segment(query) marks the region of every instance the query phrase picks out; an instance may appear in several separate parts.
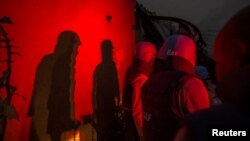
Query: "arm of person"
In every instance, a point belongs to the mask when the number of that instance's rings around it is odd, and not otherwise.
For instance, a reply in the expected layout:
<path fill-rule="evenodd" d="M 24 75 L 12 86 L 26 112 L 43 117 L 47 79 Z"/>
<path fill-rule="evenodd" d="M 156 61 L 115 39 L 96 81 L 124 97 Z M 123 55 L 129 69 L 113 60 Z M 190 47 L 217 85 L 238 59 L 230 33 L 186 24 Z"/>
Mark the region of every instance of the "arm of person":
<path fill-rule="evenodd" d="M 207 89 L 206 88 L 203 82 L 197 78 L 193 78 L 189 80 L 184 84 L 183 90 L 184 92 L 184 101 L 187 109 L 190 113 L 203 109 L 209 108 L 210 106 L 209 98 Z"/>
<path fill-rule="evenodd" d="M 135 124 L 137 128 L 137 130 L 140 136 L 142 136 L 142 111 L 141 94 L 141 88 L 143 85 L 148 79 L 146 75 L 142 74 L 140 74 L 132 83 L 133 87 L 132 102 L 132 110 L 133 118 L 135 122 Z"/>

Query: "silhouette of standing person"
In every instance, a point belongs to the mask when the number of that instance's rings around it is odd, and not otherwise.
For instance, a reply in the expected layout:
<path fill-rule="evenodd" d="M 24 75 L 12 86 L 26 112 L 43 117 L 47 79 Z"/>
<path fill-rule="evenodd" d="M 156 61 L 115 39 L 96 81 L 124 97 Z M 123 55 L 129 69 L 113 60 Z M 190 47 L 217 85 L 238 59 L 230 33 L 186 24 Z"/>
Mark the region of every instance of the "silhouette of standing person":
<path fill-rule="evenodd" d="M 60 141 L 62 136 L 63 132 L 72 130 L 72 129 L 76 128 L 76 123 L 74 120 L 73 96 L 75 83 L 74 76 L 74 70 L 75 60 L 77 53 L 78 46 L 80 45 L 80 40 L 78 36 L 75 32 L 71 31 L 64 31 L 59 34 L 57 44 L 58 48 L 62 48 L 63 49 L 61 53 L 55 61 L 52 72 L 51 85 L 48 102 L 48 110 L 49 110 L 47 131 L 50 136 L 52 141 Z"/>
<path fill-rule="evenodd" d="M 101 45 L 101 48 L 102 62 L 96 66 L 93 77 L 93 103 L 94 111 L 96 115 L 97 131 L 97 140 L 100 141 L 114 141 L 118 140 L 116 135 L 117 127 L 116 119 L 115 115 L 116 107 L 115 99 L 118 98 L 119 100 L 119 87 L 118 82 L 116 65 L 115 64 L 112 57 L 112 52 L 113 46 L 111 41 L 109 40 L 104 40 Z"/>
<path fill-rule="evenodd" d="M 49 112 L 47 107 L 48 103 L 48 100 L 51 89 L 52 79 L 52 74 L 54 67 L 55 63 L 66 51 L 66 50 L 70 45 L 70 39 L 66 39 L 71 36 L 76 38 L 76 40 L 79 40 L 77 36 L 74 32 L 70 31 L 63 31 L 65 32 L 61 32 L 58 38 L 58 42 L 55 48 L 53 53 L 45 55 L 41 60 L 37 67 L 36 72 L 33 89 L 30 106 L 29 105 L 28 113 L 28 117 L 32 117 L 30 131 L 30 135 L 29 140 L 32 141 L 37 141 L 50 140 L 50 136 L 47 132 L 48 120 L 48 116 Z M 74 44 L 73 40 L 72 39 L 72 44 Z"/>
<path fill-rule="evenodd" d="M 31 120 L 30 133 L 29 140 L 32 141 L 49 140 L 50 138 L 46 131 L 47 130 L 48 114 L 47 104 L 51 83 L 51 78 L 54 61 L 58 56 L 57 49 L 55 49 L 53 54 L 49 54 L 44 56 L 41 60 L 37 67 L 36 72 L 33 89 L 30 106 L 29 107 L 28 112 L 28 116 L 32 118 Z"/>

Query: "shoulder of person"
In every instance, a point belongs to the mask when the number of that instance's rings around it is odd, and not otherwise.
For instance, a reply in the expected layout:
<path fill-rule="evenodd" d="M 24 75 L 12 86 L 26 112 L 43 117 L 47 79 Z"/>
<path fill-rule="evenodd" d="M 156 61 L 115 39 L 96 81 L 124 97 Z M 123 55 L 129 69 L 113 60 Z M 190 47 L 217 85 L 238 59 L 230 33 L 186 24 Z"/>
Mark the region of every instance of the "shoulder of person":
<path fill-rule="evenodd" d="M 131 82 L 133 86 L 136 86 L 141 87 L 148 79 L 148 77 L 144 74 L 141 73 L 139 74 L 133 78 Z"/>
<path fill-rule="evenodd" d="M 204 87 L 205 89 L 205 86 L 202 80 L 196 76 L 186 76 L 188 77 L 183 79 L 186 79 L 183 81 L 185 81 L 183 85 L 185 85 L 183 86 L 189 88 L 192 87 Z"/>

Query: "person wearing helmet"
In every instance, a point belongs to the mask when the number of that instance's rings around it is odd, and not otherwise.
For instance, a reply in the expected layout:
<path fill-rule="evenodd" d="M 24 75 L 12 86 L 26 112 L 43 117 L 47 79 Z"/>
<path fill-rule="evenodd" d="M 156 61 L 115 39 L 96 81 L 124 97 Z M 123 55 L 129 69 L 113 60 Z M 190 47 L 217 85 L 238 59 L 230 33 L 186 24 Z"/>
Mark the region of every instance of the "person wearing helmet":
<path fill-rule="evenodd" d="M 174 35 L 167 38 L 164 43 L 157 56 L 160 59 L 165 62 L 167 68 L 165 71 L 164 69 L 150 76 L 148 80 L 144 85 L 142 89 L 142 96 L 143 122 L 143 141 L 172 141 L 177 130 L 184 116 L 188 114 L 199 110 L 204 109 L 209 107 L 209 101 L 208 94 L 203 82 L 195 75 L 196 47 L 194 41 L 190 38 L 186 36 L 182 35 Z"/>
<path fill-rule="evenodd" d="M 123 106 L 125 110 L 126 119 L 125 120 L 127 126 L 126 129 L 126 136 L 127 140 L 132 141 L 136 141 L 140 140 L 141 137 L 142 139 L 142 118 L 141 97 L 141 88 L 145 82 L 146 82 L 152 71 L 152 68 L 154 60 L 156 53 L 156 49 L 154 45 L 150 42 L 143 41 L 136 44 L 135 49 L 135 53 L 133 61 L 129 68 L 127 69 L 125 79 L 123 95 Z"/>

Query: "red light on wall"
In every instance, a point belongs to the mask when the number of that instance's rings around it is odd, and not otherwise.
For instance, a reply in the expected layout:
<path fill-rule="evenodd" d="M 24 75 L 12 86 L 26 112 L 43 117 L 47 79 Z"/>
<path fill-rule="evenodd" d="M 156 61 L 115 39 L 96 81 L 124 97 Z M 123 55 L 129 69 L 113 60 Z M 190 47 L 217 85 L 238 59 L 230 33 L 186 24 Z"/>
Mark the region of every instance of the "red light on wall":
<path fill-rule="evenodd" d="M 134 10 L 135 0 L 54 0 L 55 1 L 45 0 L 36 1 L 28 0 L 22 3 L 18 0 L 10 0 L 1 2 L 0 9 L 0 17 L 7 15 L 13 20 L 14 24 L 5 27 L 8 32 L 10 37 L 14 38 L 13 45 L 21 47 L 18 50 L 23 56 L 14 57 L 13 70 L 11 83 L 17 87 L 17 92 L 26 98 L 26 100 L 14 95 L 12 101 L 20 117 L 19 121 L 13 120 L 9 120 L 6 132 L 5 140 L 21 141 L 28 140 L 29 132 L 30 119 L 27 115 L 28 108 L 30 104 L 37 66 L 43 57 L 48 54 L 53 52 L 56 42 L 59 33 L 65 30 L 71 30 L 76 32 L 79 36 L 82 43 L 78 50 L 78 55 L 76 59 L 75 72 L 75 79 L 76 81 L 74 97 L 75 105 L 75 118 L 80 119 L 85 115 L 92 114 L 92 94 L 93 72 L 97 64 L 101 62 L 101 52 L 100 47 L 103 40 L 108 39 L 112 41 L 113 45 L 113 56 L 118 72 L 120 91 L 122 88 L 124 75 L 126 70 L 132 59 L 134 40 L 134 33 L 133 29 L 134 21 Z M 6 66 L 1 65 L 1 70 Z"/>

